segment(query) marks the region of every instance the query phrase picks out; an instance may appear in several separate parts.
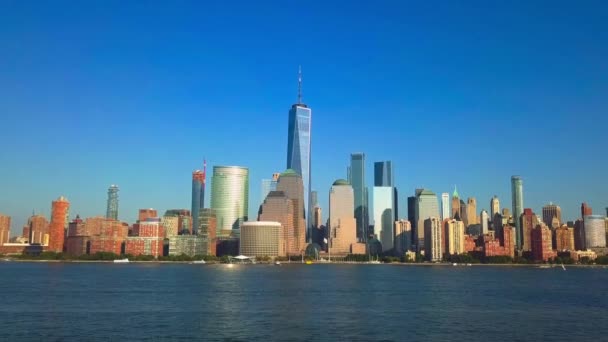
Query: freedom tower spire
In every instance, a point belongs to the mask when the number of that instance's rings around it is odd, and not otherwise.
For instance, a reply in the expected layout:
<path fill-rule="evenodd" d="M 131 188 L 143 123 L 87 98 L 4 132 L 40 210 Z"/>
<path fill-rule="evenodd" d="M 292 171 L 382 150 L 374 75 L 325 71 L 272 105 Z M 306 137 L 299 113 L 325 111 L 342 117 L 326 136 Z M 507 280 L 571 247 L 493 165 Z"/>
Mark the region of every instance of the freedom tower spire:
<path fill-rule="evenodd" d="M 289 111 L 287 155 L 287 169 L 292 169 L 296 172 L 301 175 L 303 183 L 304 205 L 304 212 L 300 214 L 303 215 L 306 221 L 306 241 L 311 242 L 312 236 L 310 215 L 311 205 L 310 201 L 311 185 L 311 110 L 306 104 L 302 103 L 302 74 L 301 67 L 299 67 L 298 74 L 298 94 L 297 103 L 292 105 Z"/>

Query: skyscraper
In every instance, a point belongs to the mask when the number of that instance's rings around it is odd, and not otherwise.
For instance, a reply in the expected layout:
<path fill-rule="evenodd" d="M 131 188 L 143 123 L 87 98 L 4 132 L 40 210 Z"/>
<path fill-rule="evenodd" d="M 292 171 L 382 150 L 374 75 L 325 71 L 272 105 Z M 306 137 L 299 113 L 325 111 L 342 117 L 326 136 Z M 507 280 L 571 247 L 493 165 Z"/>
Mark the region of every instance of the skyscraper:
<path fill-rule="evenodd" d="M 217 222 L 217 236 L 229 236 L 236 230 L 240 229 L 241 223 L 247 221 L 248 216 L 249 184 L 249 173 L 248 168 L 237 166 L 214 166 L 212 180 L 211 208 L 215 210 Z"/>
<path fill-rule="evenodd" d="M 59 253 L 63 251 L 65 235 L 66 231 L 67 219 L 67 215 L 69 208 L 69 202 L 65 197 L 61 196 L 56 200 L 52 202 L 51 220 L 49 229 L 50 233 L 48 249 L 49 251 Z"/>
<path fill-rule="evenodd" d="M 449 220 L 444 221 L 444 227 L 445 233 L 442 235 L 446 237 L 444 242 L 445 246 L 444 252 L 451 255 L 456 255 L 460 254 L 465 253 L 464 247 L 465 235 L 465 229 L 464 224 L 462 221 L 451 219 L 447 219 Z"/>
<path fill-rule="evenodd" d="M 451 211 L 452 213 L 451 217 L 455 219 L 462 220 L 461 209 L 461 201 L 458 194 L 456 186 L 455 187 L 452 197 Z"/>
<path fill-rule="evenodd" d="M 334 182 L 330 190 L 329 199 L 329 225 L 328 229 L 330 252 L 337 254 L 346 254 L 351 253 L 353 244 L 357 243 L 356 234 L 356 221 L 354 217 L 354 192 L 352 186 L 346 180 L 340 179 Z"/>
<path fill-rule="evenodd" d="M 467 222 L 467 226 L 469 225 L 473 225 L 478 223 L 476 209 L 477 211 L 476 203 L 476 199 L 473 197 L 471 197 L 467 199 L 466 213 Z"/>
<path fill-rule="evenodd" d="M 111 185 L 108 190 L 107 208 L 106 213 L 106 218 L 114 220 L 118 220 L 118 194 L 119 188 L 115 185 Z"/>
<path fill-rule="evenodd" d="M 296 243 L 294 231 L 295 224 L 298 224 L 295 219 L 296 211 L 293 206 L 298 202 L 296 202 L 287 197 L 283 191 L 271 191 L 266 197 L 261 207 L 260 214 L 258 217 L 258 221 L 266 221 L 279 222 L 281 225 L 281 238 L 282 242 L 281 247 L 281 251 L 282 255 L 297 255 L 301 253 Z"/>
<path fill-rule="evenodd" d="M 404 253 L 410 250 L 411 246 L 411 239 L 412 235 L 411 228 L 411 223 L 407 220 L 399 220 L 394 222 L 394 227 L 395 237 L 394 242 L 395 254 L 402 257 Z"/>
<path fill-rule="evenodd" d="M 532 251 L 532 239 L 533 229 L 540 223 L 538 218 L 533 212 L 531 208 L 526 208 L 523 213 L 520 217 L 515 219 L 516 221 L 520 221 L 520 225 L 522 230 L 522 238 L 521 236 L 522 244 L 522 251 Z"/>
<path fill-rule="evenodd" d="M 277 191 L 283 192 L 287 198 L 293 202 L 293 209 L 294 213 L 293 218 L 293 229 L 294 251 L 303 251 L 306 247 L 306 229 L 305 208 L 304 204 L 305 198 L 303 182 L 301 175 L 294 170 L 289 169 L 280 174 L 277 185 Z"/>
<path fill-rule="evenodd" d="M 602 248 L 606 247 L 605 222 L 605 218 L 600 215 L 588 215 L 583 218 L 584 222 L 585 249 L 598 248 Z"/>
<path fill-rule="evenodd" d="M 0 214 L 0 245 L 1 247 L 4 243 L 8 243 L 10 238 L 10 233 L 11 217 L 9 216 Z"/>
<path fill-rule="evenodd" d="M 289 112 L 287 158 L 287 169 L 292 169 L 301 175 L 304 186 L 304 201 L 306 224 L 307 238 L 310 239 L 312 233 L 310 229 L 311 225 L 310 221 L 311 199 L 310 193 L 311 191 L 311 109 L 302 102 L 302 94 L 301 90 L 302 78 L 301 70 L 300 68 L 298 80 L 298 96 L 297 103 L 293 104 Z"/>
<path fill-rule="evenodd" d="M 520 220 L 518 219 L 523 213 L 524 204 L 523 199 L 523 179 L 519 176 L 511 176 L 512 194 L 512 207 L 515 226 L 516 247 L 518 250 L 522 248 L 522 233 Z"/>
<path fill-rule="evenodd" d="M 543 221 L 547 226 L 552 227 L 552 221 L 554 217 L 557 218 L 560 224 L 562 223 L 561 208 L 553 203 L 549 203 L 542 208 L 542 213 Z"/>
<path fill-rule="evenodd" d="M 192 224 L 192 234 L 196 234 L 199 227 L 199 217 L 200 211 L 204 206 L 204 192 L 205 188 L 206 168 L 206 162 L 204 162 L 204 167 L 203 171 L 199 170 L 195 170 L 192 174 L 192 195 L 191 208 Z"/>
<path fill-rule="evenodd" d="M 442 235 L 442 228 L 441 221 L 436 217 L 429 217 L 423 221 L 424 231 L 425 240 L 424 238 L 425 254 L 425 258 L 429 261 L 442 261 L 442 249 L 443 244 Z"/>
<path fill-rule="evenodd" d="M 586 216 L 592 215 L 592 208 L 585 202 L 584 201 L 581 205 L 581 218 L 583 218 Z"/>
<path fill-rule="evenodd" d="M 393 178 L 392 161 L 384 161 L 382 162 L 374 162 L 374 186 L 388 186 L 392 187 L 394 186 L 393 182 Z"/>
<path fill-rule="evenodd" d="M 353 153 L 351 155 L 349 173 L 349 181 L 353 188 L 354 194 L 355 218 L 357 222 L 357 237 L 359 241 L 367 241 L 367 232 L 369 224 L 367 189 L 365 182 L 365 153 Z"/>
<path fill-rule="evenodd" d="M 374 163 L 374 179 L 375 179 L 373 191 L 374 229 L 374 236 L 381 242 L 383 252 L 393 248 L 394 228 L 396 206 L 395 191 L 393 186 L 392 169 L 392 163 L 388 161 Z"/>
<path fill-rule="evenodd" d="M 417 237 L 415 237 L 416 231 L 417 222 L 416 219 L 416 204 L 417 206 L 416 199 L 417 199 L 416 195 L 412 196 L 407 197 L 408 212 L 408 221 L 410 222 L 412 229 L 412 243 L 416 245 L 417 239 Z M 415 194 L 417 194 L 419 190 L 422 191 L 422 189 L 415 189 Z"/>
<path fill-rule="evenodd" d="M 493 217 L 496 215 L 494 214 L 500 213 L 500 203 L 498 197 L 495 195 L 494 195 L 490 202 L 490 207 L 491 209 L 490 214 L 491 216 L 489 217 Z"/>
<path fill-rule="evenodd" d="M 442 193 L 441 196 L 441 214 L 442 212 L 441 219 L 442 221 L 447 219 L 451 217 L 450 212 L 450 198 L 449 193 Z"/>
<path fill-rule="evenodd" d="M 489 229 L 489 218 L 488 213 L 484 208 L 480 213 L 481 232 L 482 236 L 483 234 L 487 234 Z"/>
<path fill-rule="evenodd" d="M 273 173 L 272 178 L 270 179 L 262 179 L 261 186 L 261 202 L 263 203 L 266 197 L 270 191 L 275 191 L 278 180 L 280 173 Z"/>
<path fill-rule="evenodd" d="M 417 246 L 420 248 L 425 245 L 425 221 L 431 217 L 438 220 L 439 215 L 438 200 L 436 194 L 430 190 L 426 189 L 416 189 L 416 213 L 417 231 L 415 235 Z M 438 226 L 442 226 L 440 222 Z"/>

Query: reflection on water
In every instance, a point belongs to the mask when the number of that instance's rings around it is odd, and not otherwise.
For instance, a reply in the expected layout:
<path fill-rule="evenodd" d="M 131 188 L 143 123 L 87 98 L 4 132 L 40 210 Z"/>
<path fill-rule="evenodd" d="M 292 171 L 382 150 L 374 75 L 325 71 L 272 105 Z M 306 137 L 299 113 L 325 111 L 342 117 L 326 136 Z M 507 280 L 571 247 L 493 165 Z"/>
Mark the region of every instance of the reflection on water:
<path fill-rule="evenodd" d="M 526 268 L 472 267 L 467 268 L 360 265 L 245 265 L 129 264 L 75 264 L 1 263 L 0 293 L 4 294 L 0 311 L 0 319 L 4 328 L 0 330 L 0 340 L 38 340 L 43 339 L 77 341 L 136 340 L 382 340 L 450 340 L 454 338 L 477 341 L 501 339 L 506 340 L 560 340 L 603 339 L 608 333 L 605 318 L 608 300 L 605 295 L 608 273 L 605 269 L 571 268 L 567 271 Z"/>

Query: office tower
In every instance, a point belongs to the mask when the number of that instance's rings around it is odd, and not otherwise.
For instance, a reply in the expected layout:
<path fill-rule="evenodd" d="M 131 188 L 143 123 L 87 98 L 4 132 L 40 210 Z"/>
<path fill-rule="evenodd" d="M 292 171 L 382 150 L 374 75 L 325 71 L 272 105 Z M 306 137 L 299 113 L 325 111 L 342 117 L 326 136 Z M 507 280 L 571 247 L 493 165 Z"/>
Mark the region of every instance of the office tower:
<path fill-rule="evenodd" d="M 351 185 L 346 180 L 340 179 L 335 181 L 330 189 L 329 198 L 329 224 L 328 228 L 329 244 L 329 249 L 330 253 L 339 254 L 346 254 L 351 253 L 352 245 L 357 244 L 356 233 L 356 221 L 354 217 L 354 191 Z"/>
<path fill-rule="evenodd" d="M 484 209 L 480 212 L 481 228 L 481 234 L 487 234 L 489 230 L 489 217 L 488 212 Z"/>
<path fill-rule="evenodd" d="M 430 190 L 426 189 L 420 189 L 416 191 L 416 217 L 417 227 L 421 227 L 417 231 L 415 237 L 418 241 L 415 241 L 419 247 L 426 246 L 424 241 L 425 239 L 425 220 L 431 217 L 438 219 L 439 215 L 438 201 L 435 193 Z M 441 223 L 438 224 L 441 226 Z"/>
<path fill-rule="evenodd" d="M 461 198 L 460 200 L 460 211 L 459 220 L 464 221 L 462 222 L 466 225 L 464 226 L 468 226 L 467 207 L 467 203 L 465 203 Z"/>
<path fill-rule="evenodd" d="M 442 221 L 450 218 L 451 217 L 450 208 L 450 200 L 449 193 L 442 193 L 441 196 L 441 219 Z"/>
<path fill-rule="evenodd" d="M 282 227 L 279 222 L 263 221 L 253 221 L 251 222 L 245 222 L 241 225 L 240 240 L 240 254 L 251 257 L 272 257 L 285 256 L 282 246 L 283 240 L 281 239 L 282 231 Z"/>
<path fill-rule="evenodd" d="M 217 221 L 217 236 L 229 236 L 234 233 L 238 233 L 242 222 L 247 221 L 249 193 L 249 171 L 247 167 L 231 166 L 214 166 L 212 179 L 211 208 L 215 210 Z"/>
<path fill-rule="evenodd" d="M 586 216 L 592 215 L 592 208 L 585 202 L 584 201 L 581 205 L 581 218 L 583 218 Z"/>
<path fill-rule="evenodd" d="M 298 79 L 298 96 L 297 103 L 293 104 L 289 112 L 287 163 L 287 169 L 293 169 L 301 176 L 304 188 L 304 200 L 306 236 L 309 240 L 312 234 L 310 228 L 311 224 L 310 220 L 311 200 L 311 115 L 311 109 L 302 102 L 302 94 L 301 90 L 302 80 L 301 68 Z"/>
<path fill-rule="evenodd" d="M 153 218 L 158 217 L 157 210 L 156 210 L 152 208 L 147 208 L 149 209 L 139 209 L 138 214 L 138 221 L 141 222 L 145 221 L 149 218 Z"/>
<path fill-rule="evenodd" d="M 313 220 L 313 227 L 319 229 L 322 225 L 322 211 L 321 207 L 317 206 L 314 207 Z"/>
<path fill-rule="evenodd" d="M 198 219 L 199 226 L 197 232 L 198 235 L 206 238 L 207 242 L 207 251 L 208 255 L 216 255 L 217 225 L 216 215 L 214 210 L 210 208 L 202 208 L 199 213 L 199 221 Z"/>
<path fill-rule="evenodd" d="M 6 215 L 0 214 L 0 245 L 1 247 L 4 243 L 8 243 L 10 238 L 10 233 L 11 217 Z"/>
<path fill-rule="evenodd" d="M 200 211 L 204 206 L 205 187 L 206 179 L 206 162 L 205 160 L 203 170 L 195 170 L 192 174 L 192 199 L 191 203 L 192 229 L 192 234 L 196 234 L 196 232 L 199 226 L 198 222 Z"/>
<path fill-rule="evenodd" d="M 305 197 L 303 181 L 302 177 L 295 170 L 289 169 L 280 174 L 277 185 L 277 191 L 282 191 L 288 199 L 290 199 L 293 203 L 293 232 L 292 236 L 294 242 L 292 250 L 301 251 L 306 248 L 306 232 Z"/>
<path fill-rule="evenodd" d="M 170 209 L 166 211 L 164 216 L 171 217 L 169 216 L 178 217 L 178 228 L 177 230 L 179 235 L 185 235 L 192 234 L 193 226 L 193 222 L 190 210 L 186 209 Z M 153 217 L 156 218 L 156 216 Z"/>
<path fill-rule="evenodd" d="M 41 215 L 32 215 L 28 220 L 27 224 L 28 230 L 27 238 L 30 244 L 40 244 L 44 245 L 48 244 L 49 236 L 49 223 L 45 217 Z"/>
<path fill-rule="evenodd" d="M 512 194 L 512 207 L 515 226 L 515 230 L 516 244 L 517 249 L 522 249 L 522 233 L 520 220 L 517 219 L 523 214 L 524 203 L 523 202 L 523 179 L 519 176 L 511 176 Z"/>
<path fill-rule="evenodd" d="M 444 252 L 450 255 L 454 255 L 461 254 L 465 253 L 464 246 L 465 235 L 465 231 L 464 222 L 453 219 L 449 219 L 444 222 L 444 227 L 445 245 Z"/>
<path fill-rule="evenodd" d="M 587 249 L 598 248 L 602 248 L 606 247 L 605 222 L 604 216 L 598 215 L 588 215 L 583 217 L 584 225 L 585 247 Z"/>
<path fill-rule="evenodd" d="M 555 230 L 555 246 L 558 251 L 575 251 L 574 233 L 574 229 L 570 228 L 565 225 L 563 225 Z"/>
<path fill-rule="evenodd" d="M 395 234 L 394 241 L 394 247 L 396 255 L 403 256 L 405 252 L 409 251 L 411 248 L 411 244 L 412 230 L 411 223 L 407 220 L 399 220 L 394 222 L 394 230 Z"/>
<path fill-rule="evenodd" d="M 541 222 L 532 232 L 532 253 L 534 260 L 541 261 L 547 261 L 552 258 L 556 256 L 552 248 L 552 232 L 545 224 Z"/>
<path fill-rule="evenodd" d="M 173 236 L 177 236 L 178 235 L 180 230 L 179 227 L 179 218 L 176 216 L 171 215 L 169 216 L 166 215 L 161 218 L 161 223 L 162 225 L 165 229 L 165 238 L 169 238 Z"/>
<path fill-rule="evenodd" d="M 49 240 L 48 251 L 59 253 L 63 251 L 65 235 L 66 233 L 66 226 L 69 222 L 66 222 L 66 218 L 69 208 L 69 202 L 65 197 L 61 196 L 56 200 L 52 202 L 51 220 L 49 229 L 50 235 Z"/>
<path fill-rule="evenodd" d="M 382 251 L 386 251 L 393 248 L 393 239 L 394 209 L 394 194 L 393 187 L 387 186 L 374 186 L 373 191 L 374 227 L 374 236 L 382 243 Z"/>
<path fill-rule="evenodd" d="M 552 227 L 552 224 L 553 218 L 557 218 L 560 224 L 562 223 L 561 211 L 560 207 L 552 203 L 549 203 L 542 208 L 542 213 L 543 221 L 547 226 Z"/>
<path fill-rule="evenodd" d="M 261 190 L 261 202 L 263 202 L 270 191 L 275 191 L 278 180 L 280 173 L 273 173 L 272 178 L 270 179 L 262 179 Z"/>
<path fill-rule="evenodd" d="M 369 224 L 369 217 L 368 206 L 367 189 L 365 181 L 365 153 L 354 153 L 350 155 L 349 181 L 353 188 L 354 192 L 355 218 L 357 222 L 357 237 L 359 241 L 367 241 L 367 232 Z"/>
<path fill-rule="evenodd" d="M 106 218 L 116 220 L 118 220 L 118 205 L 119 203 L 118 198 L 118 194 L 119 188 L 115 185 L 111 185 L 108 190 L 107 208 L 106 213 Z"/>
<path fill-rule="evenodd" d="M 451 209 L 452 213 L 451 217 L 458 220 L 462 220 L 461 213 L 461 201 L 458 194 L 456 186 L 455 187 L 452 197 L 452 202 Z"/>
<path fill-rule="evenodd" d="M 577 219 L 574 224 L 574 238 L 575 250 L 586 250 L 585 241 L 584 223 L 582 219 Z"/>
<path fill-rule="evenodd" d="M 442 238 L 442 228 L 441 221 L 436 217 L 429 217 L 424 220 L 422 224 L 424 227 L 424 234 L 425 258 L 429 261 L 442 261 L 442 247 L 443 243 Z"/>
<path fill-rule="evenodd" d="M 417 230 L 416 212 L 417 198 L 416 196 L 411 196 L 407 198 L 408 210 L 408 220 L 410 223 L 412 227 L 412 243 L 416 245 L 417 236 L 417 234 L 415 239 L 414 237 Z M 417 194 L 418 190 L 422 191 L 422 189 L 415 189 Z"/>
<path fill-rule="evenodd" d="M 495 195 L 494 195 L 490 202 L 490 207 L 491 209 L 490 214 L 491 216 L 489 217 L 494 217 L 495 214 L 500 213 L 500 203 L 498 197 Z"/>
<path fill-rule="evenodd" d="M 522 215 L 516 220 L 520 221 L 520 225 L 522 228 L 522 251 L 532 251 L 532 231 L 540 222 L 538 218 L 532 211 L 533 210 L 529 208 L 525 208 Z"/>
<path fill-rule="evenodd" d="M 466 214 L 467 222 L 467 226 L 472 225 L 478 224 L 476 209 L 477 211 L 476 203 L 476 199 L 473 197 L 471 197 L 467 199 Z"/>
<path fill-rule="evenodd" d="M 297 222 L 295 206 L 294 205 L 299 203 L 287 197 L 283 191 L 271 191 L 266 197 L 261 207 L 260 214 L 258 217 L 258 221 L 262 221 L 277 222 L 281 224 L 281 238 L 282 242 L 281 247 L 281 253 L 285 255 L 299 255 L 301 250 L 296 242 L 294 228 L 297 224 L 303 229 L 303 218 L 300 216 L 300 222 Z"/>
<path fill-rule="evenodd" d="M 374 162 L 374 187 L 394 187 L 394 182 L 392 166 L 392 161 L 385 161 L 381 162 Z"/>

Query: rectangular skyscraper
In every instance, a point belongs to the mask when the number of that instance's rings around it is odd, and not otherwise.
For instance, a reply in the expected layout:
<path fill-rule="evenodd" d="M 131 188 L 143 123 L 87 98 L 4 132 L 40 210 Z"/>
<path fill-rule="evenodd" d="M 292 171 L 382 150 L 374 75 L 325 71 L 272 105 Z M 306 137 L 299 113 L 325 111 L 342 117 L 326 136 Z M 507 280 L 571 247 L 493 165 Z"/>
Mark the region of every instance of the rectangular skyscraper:
<path fill-rule="evenodd" d="M 360 241 L 367 241 L 367 231 L 369 224 L 368 201 L 367 194 L 367 190 L 365 182 L 365 153 L 353 153 L 351 156 L 349 172 L 349 179 L 354 191 L 354 203 L 355 209 L 354 213 L 357 224 L 357 239 Z"/>
<path fill-rule="evenodd" d="M 439 206 L 437 197 L 435 193 L 427 189 L 416 189 L 416 211 L 415 209 L 417 225 L 415 237 L 418 239 L 413 241 L 417 243 L 418 249 L 425 245 L 425 239 L 427 238 L 425 235 L 425 220 L 431 218 L 438 219 L 439 215 Z"/>
<path fill-rule="evenodd" d="M 382 162 L 374 162 L 374 186 L 394 186 L 393 182 L 393 178 L 392 161 L 384 161 Z"/>
<path fill-rule="evenodd" d="M 287 169 L 292 169 L 302 176 L 304 187 L 304 199 L 306 219 L 307 242 L 311 237 L 310 211 L 311 207 L 310 201 L 311 181 L 311 109 L 301 101 L 301 71 L 299 74 L 299 85 L 298 102 L 292 106 L 289 112 L 288 135 L 287 158 Z"/>
<path fill-rule="evenodd" d="M 518 250 L 522 248 L 522 236 L 521 223 L 519 218 L 523 213 L 523 180 L 518 176 L 511 176 L 512 194 L 512 204 L 513 216 L 516 229 L 515 235 L 516 237 L 516 247 Z"/>
<path fill-rule="evenodd" d="M 374 162 L 374 178 L 373 199 L 374 221 L 374 234 L 378 240 L 382 243 L 382 250 L 386 251 L 393 248 L 394 233 L 393 233 L 396 211 L 396 192 L 393 185 L 392 168 L 392 161 Z"/>

